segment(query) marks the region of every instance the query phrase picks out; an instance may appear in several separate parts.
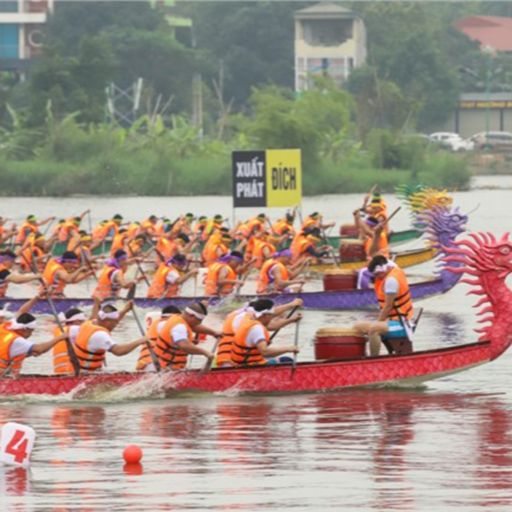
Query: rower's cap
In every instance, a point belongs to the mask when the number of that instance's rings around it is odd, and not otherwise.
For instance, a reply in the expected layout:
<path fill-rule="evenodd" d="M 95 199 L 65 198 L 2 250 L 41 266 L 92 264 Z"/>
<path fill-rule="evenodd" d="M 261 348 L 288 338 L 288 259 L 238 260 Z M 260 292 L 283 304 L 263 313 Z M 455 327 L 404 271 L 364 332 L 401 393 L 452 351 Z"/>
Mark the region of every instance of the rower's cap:
<path fill-rule="evenodd" d="M 77 225 L 79 225 L 80 224 L 82 219 L 80 219 L 82 218 L 78 216 L 73 218 L 73 223 Z"/>
<path fill-rule="evenodd" d="M 258 299 L 249 303 L 249 307 L 254 311 L 254 315 L 258 318 L 266 314 L 274 314 L 274 301 L 267 299 Z"/>
<path fill-rule="evenodd" d="M 16 318 L 10 321 L 10 326 L 9 324 L 10 329 L 15 330 L 25 330 L 23 329 L 34 330 L 37 326 L 36 317 L 29 313 L 23 313 Z"/>
<path fill-rule="evenodd" d="M 113 217 L 114 220 L 122 220 L 123 218 L 124 217 L 120 214 L 115 214 Z"/>
<path fill-rule="evenodd" d="M 189 213 L 186 214 L 185 217 L 191 219 L 192 219 L 194 218 L 194 214 L 189 212 Z"/>
<path fill-rule="evenodd" d="M 153 215 L 150 215 L 149 218 L 149 220 L 153 222 L 154 221 L 156 222 L 158 220 L 157 216 Z"/>
<path fill-rule="evenodd" d="M 207 219 L 207 217 L 205 216 L 201 216 L 197 219 L 200 221 L 206 221 Z"/>
<path fill-rule="evenodd" d="M 74 252 L 70 251 L 65 251 L 60 258 L 60 261 L 63 262 L 74 262 L 78 261 L 78 257 Z"/>
<path fill-rule="evenodd" d="M 162 316 L 169 316 L 175 314 L 181 314 L 181 310 L 177 307 L 173 305 L 168 305 L 163 308 L 161 312 Z"/>
<path fill-rule="evenodd" d="M 318 218 L 320 216 L 319 212 L 314 212 L 309 216 L 312 218 Z"/>
<path fill-rule="evenodd" d="M 26 217 L 27 222 L 28 221 L 31 222 L 36 221 L 36 219 L 35 215 L 31 214 Z"/>
<path fill-rule="evenodd" d="M 259 214 L 258 214 L 257 218 L 261 219 L 265 219 L 266 217 L 265 213 L 261 213 Z"/>
<path fill-rule="evenodd" d="M 214 221 L 223 221 L 224 219 L 222 215 L 218 214 L 217 213 L 214 217 Z"/>
<path fill-rule="evenodd" d="M 121 249 L 119 249 L 115 251 L 114 255 L 114 259 L 119 260 L 125 259 L 127 258 L 127 254 L 125 250 Z"/>

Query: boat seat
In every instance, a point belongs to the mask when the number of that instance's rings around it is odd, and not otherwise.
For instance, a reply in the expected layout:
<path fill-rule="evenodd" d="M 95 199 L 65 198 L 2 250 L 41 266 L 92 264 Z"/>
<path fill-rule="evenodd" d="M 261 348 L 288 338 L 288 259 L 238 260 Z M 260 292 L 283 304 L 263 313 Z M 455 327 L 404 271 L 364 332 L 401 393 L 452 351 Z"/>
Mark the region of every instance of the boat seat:
<path fill-rule="evenodd" d="M 389 354 L 402 355 L 409 354 L 413 352 L 412 345 L 411 341 L 406 337 L 385 337 L 382 341 L 387 350 Z"/>

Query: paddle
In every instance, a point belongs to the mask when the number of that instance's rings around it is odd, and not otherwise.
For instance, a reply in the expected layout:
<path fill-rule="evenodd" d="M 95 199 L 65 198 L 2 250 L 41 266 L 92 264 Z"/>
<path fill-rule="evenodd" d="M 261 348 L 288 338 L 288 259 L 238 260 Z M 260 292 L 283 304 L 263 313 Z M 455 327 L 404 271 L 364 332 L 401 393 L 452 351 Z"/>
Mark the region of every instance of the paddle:
<path fill-rule="evenodd" d="M 295 334 L 294 343 L 294 347 L 296 348 L 298 347 L 298 343 L 299 331 L 300 322 L 299 320 L 296 324 Z M 293 376 L 295 372 L 297 363 L 297 355 L 296 351 L 293 355 L 292 367 L 291 376 Z"/>
<path fill-rule="evenodd" d="M 273 340 L 282 328 L 281 326 L 279 329 L 275 330 L 272 334 L 269 339 L 269 345 L 272 340 Z M 297 310 L 300 306 L 295 306 L 289 313 L 286 317 L 286 319 L 289 319 Z"/>
<path fill-rule="evenodd" d="M 157 372 L 161 372 L 161 366 L 158 358 L 149 340 L 146 340 L 146 346 L 148 350 L 153 364 Z M 142 324 L 136 312 L 135 305 L 132 305 L 132 313 L 141 334 L 144 338 L 147 335 Z M 135 289 L 136 285 L 134 285 L 130 291 L 128 295 L 130 295 L 133 288 L 133 297 L 135 294 Z"/>
<path fill-rule="evenodd" d="M 135 258 L 135 262 L 138 270 L 146 283 L 149 288 L 151 285 L 148 279 L 137 258 L 136 256 Z"/>
<path fill-rule="evenodd" d="M 52 299 L 48 288 L 42 277 L 37 278 L 40 282 L 46 294 L 46 299 L 49 305 L 55 320 L 60 331 L 61 331 L 64 335 L 65 331 L 60 320 L 54 303 Z M 67 351 L 74 370 L 75 377 L 79 376 L 80 372 L 80 365 L 77 357 L 73 347 L 70 340 L 66 337 L 65 339 Z M 33 273 L 37 275 L 37 269 L 34 269 L 33 262 L 29 262 L 22 252 L 21 255 L 28 267 L 31 268 Z"/>
<path fill-rule="evenodd" d="M 216 340 L 213 347 L 212 348 L 212 353 L 214 356 L 213 358 L 207 360 L 202 370 L 201 371 L 202 373 L 206 373 L 210 370 L 214 360 L 217 348 L 220 341 L 220 338 L 216 338 Z"/>

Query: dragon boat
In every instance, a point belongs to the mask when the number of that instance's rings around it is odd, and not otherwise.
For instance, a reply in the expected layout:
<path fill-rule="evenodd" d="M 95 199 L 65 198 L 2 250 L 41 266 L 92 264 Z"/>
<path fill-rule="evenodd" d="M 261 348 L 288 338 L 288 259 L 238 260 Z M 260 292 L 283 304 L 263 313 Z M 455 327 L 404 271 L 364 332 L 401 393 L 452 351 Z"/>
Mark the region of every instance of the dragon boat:
<path fill-rule="evenodd" d="M 383 355 L 375 357 L 357 357 L 346 359 L 320 360 L 255 367 L 215 368 L 208 371 L 200 370 L 154 373 L 117 372 L 70 376 L 21 375 L 15 378 L 0 378 L 0 395 L 12 397 L 19 395 L 42 394 L 50 395 L 71 394 L 73 398 L 91 391 L 115 389 L 132 385 L 143 386 L 170 395 L 181 392 L 205 392 L 251 394 L 321 392 L 360 387 L 370 387 L 386 385 L 414 385 L 463 371 L 491 361 L 502 355 L 512 342 L 512 292 L 507 288 L 505 280 L 512 271 L 512 244 L 508 234 L 497 240 L 492 234 L 470 234 L 470 239 L 456 242 L 454 246 L 447 249 L 446 261 L 456 264 L 449 267 L 452 272 L 458 274 L 468 273 L 472 278 L 462 280 L 475 288 L 471 292 L 481 297 L 476 306 L 484 308 L 477 314 L 484 316 L 480 320 L 484 325 L 477 330 L 481 335 L 478 341 L 445 348 L 413 352 L 405 355 Z"/>
<path fill-rule="evenodd" d="M 236 302 L 245 302 L 260 298 L 269 298 L 278 303 L 285 303 L 296 298 L 303 299 L 305 309 L 340 310 L 360 309 L 378 306 L 374 291 L 370 289 L 347 289 L 335 290 L 331 285 L 328 291 L 258 295 L 240 295 L 228 297 Z M 451 246 L 458 235 L 464 231 L 464 227 L 467 222 L 467 216 L 459 213 L 458 209 L 451 211 L 435 209 L 427 212 L 422 217 L 432 250 L 440 257 L 444 254 L 442 248 Z M 412 297 L 416 300 L 422 299 L 447 292 L 457 283 L 459 276 L 443 268 L 437 276 L 410 285 Z M 226 302 L 226 297 L 212 297 L 208 296 L 194 297 L 181 296 L 171 298 L 159 299 L 135 298 L 135 305 L 144 309 L 153 308 L 159 308 L 169 304 L 182 307 L 194 301 L 200 300 L 208 302 L 212 307 Z M 87 307 L 93 304 L 92 298 L 64 298 L 52 300 L 58 312 L 65 311 L 72 307 Z M 7 304 L 14 309 L 18 309 L 27 299 L 6 299 L 0 299 L 0 306 Z M 51 313 L 51 306 L 45 301 L 41 301 L 32 308 L 34 313 Z M 329 276 L 325 275 L 324 284 L 328 282 Z"/>

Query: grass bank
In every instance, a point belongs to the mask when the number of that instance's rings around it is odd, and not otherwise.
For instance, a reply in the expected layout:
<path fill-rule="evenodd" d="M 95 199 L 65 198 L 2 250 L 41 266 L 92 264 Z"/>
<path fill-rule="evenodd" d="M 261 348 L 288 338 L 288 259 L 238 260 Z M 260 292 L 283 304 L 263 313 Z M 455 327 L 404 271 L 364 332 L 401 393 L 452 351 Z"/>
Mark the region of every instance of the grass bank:
<path fill-rule="evenodd" d="M 106 151 L 79 161 L 73 159 L 57 160 L 42 157 L 29 160 L 0 160 L 0 194 L 10 196 L 67 196 L 76 194 L 181 196 L 192 195 L 229 195 L 231 191 L 231 164 L 229 156 L 224 155 L 171 158 L 168 154 L 141 148 L 137 151 L 125 152 Z M 303 169 L 303 187 L 305 196 L 330 193 L 355 193 L 367 191 L 376 183 L 382 191 L 393 191 L 396 186 L 405 183 L 422 183 L 428 186 L 452 189 L 465 189 L 469 186 L 470 172 L 464 160 L 446 153 L 437 153 L 427 157 L 417 169 L 378 169 L 366 154 L 358 154 L 338 163 L 325 160 L 316 165 Z"/>

